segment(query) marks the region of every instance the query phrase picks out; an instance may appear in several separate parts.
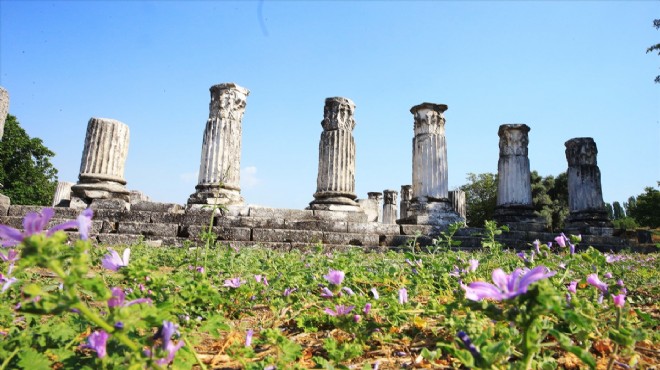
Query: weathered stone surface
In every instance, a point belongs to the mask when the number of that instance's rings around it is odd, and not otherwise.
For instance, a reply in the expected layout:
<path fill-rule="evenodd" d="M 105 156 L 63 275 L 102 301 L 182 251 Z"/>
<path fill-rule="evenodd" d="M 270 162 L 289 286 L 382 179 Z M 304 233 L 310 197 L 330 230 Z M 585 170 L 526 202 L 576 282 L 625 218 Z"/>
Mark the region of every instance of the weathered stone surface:
<path fill-rule="evenodd" d="M 145 237 L 142 235 L 114 234 L 99 234 L 94 237 L 98 242 L 100 244 L 104 246 L 111 245 L 116 246 L 120 245 L 124 245 L 128 246 L 136 244 L 144 240 Z"/>
<path fill-rule="evenodd" d="M 143 201 L 145 202 L 149 202 L 151 201 L 150 197 L 143 193 L 143 192 L 136 190 L 130 190 L 129 194 L 130 202 L 131 204 Z"/>
<path fill-rule="evenodd" d="M 335 211 L 317 210 L 313 210 L 313 218 L 316 219 L 336 221 L 359 222 L 367 222 L 367 215 L 362 212 L 345 212 Z"/>
<path fill-rule="evenodd" d="M 355 104 L 349 99 L 341 97 L 334 97 L 325 99 L 324 118 L 321 123 L 323 128 L 319 145 L 319 162 L 317 182 L 317 189 L 314 195 L 315 200 L 310 203 L 310 209 L 351 211 L 362 212 L 356 202 L 355 185 L 355 143 L 352 133 L 355 126 L 354 114 Z"/>
<path fill-rule="evenodd" d="M 382 206 L 381 208 L 382 192 L 368 192 L 368 199 L 358 199 L 356 200 L 358 204 L 367 216 L 367 221 L 372 222 L 382 222 Z"/>
<path fill-rule="evenodd" d="M 395 224 L 398 218 L 397 209 L 397 200 L 398 192 L 394 190 L 384 190 L 383 218 L 382 221 L 383 224 Z"/>
<path fill-rule="evenodd" d="M 40 213 L 41 211 L 44 207 L 40 206 L 15 205 L 14 205 L 10 207 L 8 211 L 7 216 L 15 216 L 24 217 L 27 213 L 32 212 Z"/>
<path fill-rule="evenodd" d="M 281 218 L 295 220 L 314 220 L 314 215 L 313 211 L 309 210 L 283 209 L 272 208 L 262 207 L 251 207 L 249 213 L 249 217 L 260 217 L 277 218 Z"/>
<path fill-rule="evenodd" d="M 126 181 L 124 177 L 125 162 L 128 154 L 129 138 L 129 129 L 127 125 L 116 120 L 103 118 L 91 118 L 88 123 L 78 183 L 72 186 L 72 195 L 71 204 L 80 207 L 80 202 L 74 201 L 74 197 L 88 205 L 92 199 L 117 199 L 130 202 L 129 192 L 125 187 Z"/>
<path fill-rule="evenodd" d="M 429 225 L 420 224 L 418 225 L 411 224 L 413 225 L 402 224 L 401 226 L 400 224 L 401 230 L 401 234 L 406 235 L 414 235 L 419 232 L 420 233 L 424 235 L 428 235 L 433 231 L 433 227 Z"/>
<path fill-rule="evenodd" d="M 179 226 L 175 224 L 159 224 L 149 223 L 127 222 L 119 222 L 117 232 L 120 234 L 129 234 L 151 236 L 166 236 L 175 237 L 178 233 Z"/>
<path fill-rule="evenodd" d="M 252 241 L 259 242 L 292 242 L 313 243 L 322 242 L 323 238 L 323 232 L 312 230 L 266 229 L 260 229 L 256 228 L 252 230 Z"/>
<path fill-rule="evenodd" d="M 130 203 L 122 199 L 92 199 L 89 204 L 89 208 L 96 210 L 104 209 L 115 210 L 130 210 Z"/>
<path fill-rule="evenodd" d="M 352 245 L 362 246 L 373 245 L 379 245 L 379 236 L 375 234 L 353 234 L 345 233 L 327 232 L 323 232 L 323 237 L 322 242 L 329 244 Z"/>
<path fill-rule="evenodd" d="M 408 210 L 412 197 L 412 185 L 402 185 L 401 188 L 400 214 L 399 217 L 403 219 L 408 217 Z"/>
<path fill-rule="evenodd" d="M 138 201 L 131 204 L 131 210 L 136 211 L 162 212 L 183 212 L 183 208 L 181 205 L 170 203 L 165 203 L 146 201 Z"/>
<path fill-rule="evenodd" d="M 211 231 L 217 235 L 217 240 L 226 241 L 251 241 L 251 229 L 249 228 L 214 226 Z M 192 225 L 185 227 L 185 236 L 195 239 L 199 239 L 201 234 L 208 230 L 208 226 Z"/>
<path fill-rule="evenodd" d="M 150 223 L 151 219 L 152 213 L 148 212 L 136 211 L 130 211 L 122 209 L 118 210 L 114 209 L 99 209 L 94 211 L 93 219 L 102 219 L 107 220 L 113 222 L 121 222 L 126 221 L 131 222 Z"/>
<path fill-rule="evenodd" d="M 174 223 L 179 224 L 183 223 L 184 218 L 185 214 L 182 212 L 174 212 L 176 213 L 168 212 L 148 212 L 150 217 L 150 222 L 155 223 Z"/>
<path fill-rule="evenodd" d="M 0 86 L 0 142 L 4 134 L 4 128 L 7 115 L 9 111 L 9 94 L 6 89 Z"/>
<path fill-rule="evenodd" d="M 10 198 L 2 194 L 0 194 L 0 215 L 5 215 L 8 213 L 11 206 L 11 202 Z"/>
<path fill-rule="evenodd" d="M 461 217 L 465 219 L 467 214 L 466 195 L 464 191 L 457 189 L 449 191 L 449 199 L 451 203 L 453 208 Z"/>
<path fill-rule="evenodd" d="M 349 222 L 347 225 L 347 233 L 364 233 L 368 234 L 389 235 L 398 235 L 400 232 L 400 225 L 394 224 L 385 224 L 374 222 L 365 223 L 357 222 Z"/>
<path fill-rule="evenodd" d="M 208 225 L 211 221 L 211 217 L 215 218 L 214 219 L 214 224 L 217 223 L 217 219 L 223 216 L 219 209 L 205 208 L 187 208 L 184 214 L 183 219 L 183 224 L 190 225 Z"/>
<path fill-rule="evenodd" d="M 317 220 L 303 220 L 299 221 L 295 220 L 285 220 L 285 228 L 289 229 L 300 230 L 317 230 L 324 231 L 343 232 L 347 232 L 347 222 L 343 221 Z"/>
<path fill-rule="evenodd" d="M 253 217 L 243 217 L 227 216 L 218 219 L 218 225 L 221 226 L 244 227 L 255 228 L 265 228 L 280 229 L 285 228 L 285 219 L 281 218 Z"/>
<path fill-rule="evenodd" d="M 244 203 L 240 193 L 240 173 L 242 130 L 242 120 L 249 90 L 232 83 L 223 83 L 210 87 L 211 99 L 209 107 L 209 115 L 204 133 L 201 155 L 198 183 L 196 190 L 188 199 L 188 204 L 213 204 L 226 205 Z"/>
<path fill-rule="evenodd" d="M 52 205 L 54 207 L 68 207 L 70 203 L 71 195 L 71 187 L 75 184 L 71 182 L 66 182 L 60 181 L 57 185 L 54 194 Z"/>

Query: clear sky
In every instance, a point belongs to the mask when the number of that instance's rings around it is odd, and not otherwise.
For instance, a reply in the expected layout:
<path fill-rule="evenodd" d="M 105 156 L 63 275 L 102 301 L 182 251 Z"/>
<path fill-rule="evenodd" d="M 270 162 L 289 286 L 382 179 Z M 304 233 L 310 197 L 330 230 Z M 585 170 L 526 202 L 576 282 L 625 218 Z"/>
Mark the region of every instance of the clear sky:
<path fill-rule="evenodd" d="M 197 183 L 203 131 L 208 117 L 209 86 L 232 81 L 251 90 L 243 120 L 242 159 L 242 193 L 247 203 L 286 208 L 306 208 L 316 189 L 319 138 L 325 97 L 347 96 L 356 103 L 356 191 L 358 196 L 411 183 L 413 120 L 409 108 L 423 102 L 448 104 L 446 130 L 450 190 L 465 183 L 466 173 L 497 172 L 499 124 L 524 123 L 531 127 L 529 149 L 531 168 L 543 175 L 556 175 L 567 169 L 564 141 L 577 137 L 595 138 L 605 202 L 623 201 L 660 181 L 660 85 L 652 82 L 660 72 L 660 56 L 645 53 L 646 48 L 660 41 L 660 32 L 652 27 L 653 18 L 660 18 L 660 1 L 633 2 L 526 2 L 262 1 L 229 2 L 125 1 L 0 1 L 0 84 L 10 92 L 10 111 L 32 137 L 39 137 L 56 155 L 53 160 L 61 181 L 77 181 L 87 122 L 92 116 L 117 119 L 130 126 L 131 136 L 125 175 L 129 189 L 142 191 L 155 200 L 184 204 Z"/>

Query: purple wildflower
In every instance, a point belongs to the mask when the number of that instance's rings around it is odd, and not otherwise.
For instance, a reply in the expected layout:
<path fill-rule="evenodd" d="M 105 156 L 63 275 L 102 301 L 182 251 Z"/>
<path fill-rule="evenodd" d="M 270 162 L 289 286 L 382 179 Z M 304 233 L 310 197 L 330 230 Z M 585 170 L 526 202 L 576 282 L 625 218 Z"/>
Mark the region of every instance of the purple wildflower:
<path fill-rule="evenodd" d="M 536 251 L 537 254 L 540 254 L 540 241 L 537 239 L 532 243 L 535 251 Z"/>
<path fill-rule="evenodd" d="M 613 299 L 614 305 L 619 308 L 621 308 L 624 306 L 625 302 L 625 298 L 626 298 L 625 294 L 621 294 L 617 295 L 612 295 Z"/>
<path fill-rule="evenodd" d="M 6 255 L 0 251 L 0 259 L 1 259 L 6 262 L 14 262 L 18 260 L 19 259 L 18 254 L 19 256 L 18 251 L 14 249 L 9 249 L 7 255 Z"/>
<path fill-rule="evenodd" d="M 109 308 L 120 307 L 127 307 L 135 304 L 148 303 L 152 303 L 152 300 L 148 298 L 141 298 L 133 300 L 126 302 L 125 299 L 125 295 L 124 291 L 117 287 L 111 289 L 112 296 L 107 303 Z"/>
<path fill-rule="evenodd" d="M 185 343 L 180 339 L 176 345 L 171 340 L 172 335 L 176 332 L 176 327 L 174 323 L 164 320 L 162 328 L 160 332 L 161 333 L 162 347 L 168 354 L 166 358 L 157 359 L 155 362 L 157 365 L 162 366 L 166 365 L 172 362 L 176 353 Z"/>
<path fill-rule="evenodd" d="M 608 272 L 604 274 L 604 278 L 606 278 L 611 279 L 613 276 L 611 272 Z"/>
<path fill-rule="evenodd" d="M 1 272 L 0 275 L 0 283 L 2 284 L 2 288 L 0 288 L 0 292 L 4 293 L 11 285 L 17 281 L 18 280 L 14 277 L 5 277 Z"/>
<path fill-rule="evenodd" d="M 361 321 L 361 316 L 357 314 L 356 313 L 353 317 L 353 321 L 357 323 Z"/>
<path fill-rule="evenodd" d="M 113 271 L 118 271 L 120 268 L 128 266 L 130 255 L 130 249 L 128 248 L 124 249 L 122 258 L 113 248 L 107 248 L 110 253 L 105 255 L 102 260 L 102 265 L 103 267 Z"/>
<path fill-rule="evenodd" d="M 606 293 L 608 290 L 608 285 L 600 280 L 598 277 L 598 275 L 594 273 L 594 274 L 589 274 L 586 280 L 588 284 L 593 286 L 599 289 L 601 292 Z"/>
<path fill-rule="evenodd" d="M 99 330 L 94 332 L 88 336 L 88 342 L 86 346 L 88 348 L 95 350 L 97 353 L 98 358 L 102 358 L 106 356 L 107 352 L 106 351 L 106 344 L 109 337 L 109 334 L 103 330 Z"/>
<path fill-rule="evenodd" d="M 341 290 L 346 292 L 349 296 L 352 296 L 356 294 L 352 291 L 353 290 L 347 287 L 343 287 Z"/>
<path fill-rule="evenodd" d="M 568 286 L 567 289 L 568 291 L 572 293 L 576 293 L 577 289 L 577 286 L 578 282 L 576 281 L 571 281 Z"/>
<path fill-rule="evenodd" d="M 320 296 L 323 298 L 330 298 L 334 296 L 334 294 L 326 287 L 324 287 Z"/>
<path fill-rule="evenodd" d="M 285 297 L 288 296 L 297 290 L 297 288 L 286 288 L 283 293 L 283 294 Z"/>
<path fill-rule="evenodd" d="M 240 287 L 243 283 L 243 282 L 240 278 L 236 277 L 237 278 L 227 279 L 225 280 L 223 286 L 232 288 L 236 288 Z"/>
<path fill-rule="evenodd" d="M 461 283 L 461 287 L 466 291 L 466 298 L 471 300 L 478 301 L 488 298 L 496 300 L 509 299 L 517 296 L 526 293 L 529 285 L 539 280 L 553 276 L 556 272 L 550 271 L 544 266 L 540 265 L 531 270 L 524 271 L 518 268 L 508 275 L 501 269 L 495 269 L 492 274 L 492 278 L 495 285 L 484 282 L 475 282 L 471 283 L 467 286 Z"/>
<path fill-rule="evenodd" d="M 554 239 L 561 248 L 566 247 L 566 241 L 568 240 L 563 232 L 562 234 L 558 236 L 554 238 Z"/>
<path fill-rule="evenodd" d="M 469 265 L 467 269 L 465 270 L 468 272 L 475 272 L 479 265 L 479 261 L 476 259 L 470 259 L 468 262 Z"/>
<path fill-rule="evenodd" d="M 465 346 L 470 352 L 474 358 L 480 358 L 480 352 L 478 348 L 474 345 L 468 335 L 463 331 L 458 331 L 457 336 Z"/>
<path fill-rule="evenodd" d="M 337 285 L 341 285 L 342 282 L 344 278 L 345 274 L 343 271 L 335 270 L 330 269 L 328 274 L 323 276 L 330 284 Z"/>
<path fill-rule="evenodd" d="M 449 276 L 456 277 L 460 277 L 461 272 L 458 266 L 454 265 L 453 268 L 453 270 L 448 273 Z"/>
<path fill-rule="evenodd" d="M 349 314 L 353 309 L 355 307 L 353 306 L 335 305 L 335 310 L 328 308 L 325 309 L 324 312 L 332 316 L 340 316 Z"/>
<path fill-rule="evenodd" d="M 250 329 L 246 332 L 245 347 L 251 347 L 252 341 L 253 336 L 254 332 L 252 329 Z"/>
<path fill-rule="evenodd" d="M 23 227 L 24 231 L 22 232 L 12 227 L 4 225 L 0 225 L 0 238 L 2 247 L 10 247 L 20 244 L 26 238 L 33 235 L 43 233 L 46 226 L 55 213 L 52 208 L 45 208 L 39 213 L 31 212 L 26 215 L 23 221 Z M 87 239 L 91 225 L 92 212 L 91 209 L 86 209 L 76 220 L 57 225 L 46 231 L 46 236 L 50 236 L 57 231 L 62 230 L 76 228 L 80 231 L 81 239 Z"/>
<path fill-rule="evenodd" d="M 375 287 L 370 290 L 372 292 L 374 299 L 378 300 L 379 298 L 379 294 L 376 288 Z"/>
<path fill-rule="evenodd" d="M 371 303 L 366 303 L 364 308 L 363 311 L 365 315 L 368 315 L 370 311 L 372 306 Z"/>
<path fill-rule="evenodd" d="M 399 289 L 398 294 L 398 299 L 400 304 L 404 304 L 408 302 L 408 295 L 407 290 L 404 286 L 403 288 Z"/>
<path fill-rule="evenodd" d="M 269 286 L 269 284 L 265 275 L 254 275 L 256 283 L 262 283 L 266 286 Z"/>

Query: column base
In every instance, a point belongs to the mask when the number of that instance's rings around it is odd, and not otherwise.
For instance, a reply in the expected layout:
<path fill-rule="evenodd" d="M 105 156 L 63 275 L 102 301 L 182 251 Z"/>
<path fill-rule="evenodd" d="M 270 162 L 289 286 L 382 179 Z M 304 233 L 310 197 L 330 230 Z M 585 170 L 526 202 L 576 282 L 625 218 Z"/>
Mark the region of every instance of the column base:
<path fill-rule="evenodd" d="M 465 219 L 460 216 L 453 208 L 448 199 L 444 199 L 440 200 L 435 200 L 427 202 L 416 200 L 412 200 L 407 211 L 408 216 L 396 221 L 397 224 L 403 224 L 424 225 L 435 226 L 441 228 L 446 228 L 450 225 L 459 222 L 465 222 Z"/>
<path fill-rule="evenodd" d="M 364 213 L 364 211 L 356 201 L 354 195 L 351 197 L 342 193 L 335 193 L 326 195 L 317 193 L 313 195 L 316 199 L 311 202 L 307 208 L 309 210 L 325 210 L 330 211 L 353 212 L 359 212 Z"/>
<path fill-rule="evenodd" d="M 88 205 L 90 204 L 92 200 L 99 199 L 115 199 L 124 201 L 128 203 L 130 202 L 130 192 L 126 189 L 125 185 L 109 181 L 97 181 L 99 182 L 80 183 L 76 184 L 71 187 L 71 204 L 73 204 L 73 198 L 77 198 Z"/>
<path fill-rule="evenodd" d="M 534 231 L 539 232 L 548 231 L 547 221 L 544 217 L 537 214 L 531 206 L 517 205 L 510 206 L 497 206 L 494 213 L 494 220 L 500 225 L 504 225 L 508 226 L 510 230 L 519 231 Z"/>
<path fill-rule="evenodd" d="M 565 232 L 573 234 L 595 235 L 604 236 L 613 236 L 613 227 L 612 223 L 608 218 L 606 211 L 602 210 L 585 210 L 587 211 L 573 212 L 565 219 Z"/>
<path fill-rule="evenodd" d="M 244 204 L 244 199 L 240 196 L 240 191 L 231 189 L 222 188 L 218 186 L 201 185 L 197 185 L 196 188 L 197 191 L 189 196 L 187 204 L 214 205 L 221 205 L 225 206 L 234 205 L 240 205 Z"/>

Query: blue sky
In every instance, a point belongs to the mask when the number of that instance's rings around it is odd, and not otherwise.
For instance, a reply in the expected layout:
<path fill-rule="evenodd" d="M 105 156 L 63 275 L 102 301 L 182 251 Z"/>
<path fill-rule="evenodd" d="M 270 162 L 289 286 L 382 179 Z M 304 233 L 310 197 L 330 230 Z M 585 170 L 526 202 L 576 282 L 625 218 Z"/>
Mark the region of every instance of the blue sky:
<path fill-rule="evenodd" d="M 87 121 L 93 116 L 117 119 L 130 126 L 131 138 L 125 176 L 129 189 L 143 191 L 155 200 L 184 204 L 197 182 L 203 131 L 208 114 L 209 86 L 232 81 L 251 90 L 243 120 L 242 161 L 242 193 L 247 203 L 286 208 L 304 208 L 312 200 L 316 185 L 319 140 L 325 97 L 344 96 L 356 102 L 354 137 L 357 145 L 356 190 L 358 196 L 411 183 L 413 118 L 409 108 L 423 102 L 448 104 L 446 131 L 450 189 L 464 184 L 467 173 L 497 172 L 499 124 L 524 123 L 531 126 L 529 152 L 531 167 L 543 175 L 556 175 L 567 169 L 564 141 L 577 137 L 592 137 L 596 140 L 605 202 L 623 201 L 660 181 L 660 86 L 652 81 L 660 71 L 660 56 L 644 53 L 647 47 L 660 41 L 660 32 L 652 27 L 653 18 L 660 18 L 660 2 L 338 2 L 294 1 L 232 2 L 0 1 L 0 84 L 10 92 L 10 113 L 17 117 L 30 136 L 41 138 L 56 155 L 53 160 L 62 181 L 77 181 Z"/>

